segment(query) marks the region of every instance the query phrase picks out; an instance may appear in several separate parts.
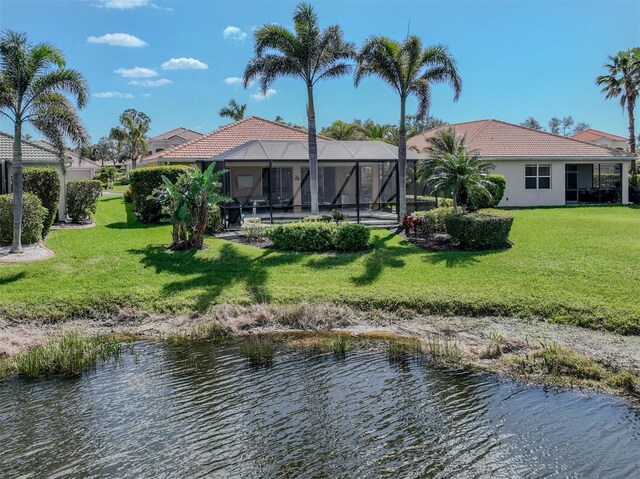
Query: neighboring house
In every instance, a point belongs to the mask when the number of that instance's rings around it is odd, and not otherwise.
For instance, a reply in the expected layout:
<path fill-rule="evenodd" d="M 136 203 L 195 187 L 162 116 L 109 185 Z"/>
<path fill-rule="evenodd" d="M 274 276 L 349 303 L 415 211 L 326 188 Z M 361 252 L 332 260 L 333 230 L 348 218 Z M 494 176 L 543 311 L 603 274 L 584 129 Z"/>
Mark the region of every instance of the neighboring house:
<path fill-rule="evenodd" d="M 58 220 L 63 221 L 66 215 L 66 202 L 64 184 L 64 177 L 63 170 L 58 157 L 54 151 L 31 142 L 22 141 L 23 166 L 26 168 L 36 167 L 37 168 L 49 168 L 53 169 L 58 173 L 61 183 L 61 195 L 59 203 Z M 12 168 L 13 148 L 14 136 L 0 132 L 0 193 L 4 194 L 12 192 Z M 71 160 L 67 160 L 66 166 L 70 165 Z"/>
<path fill-rule="evenodd" d="M 65 177 L 67 181 L 72 180 L 91 180 L 95 178 L 100 167 L 99 164 L 86 158 L 82 158 L 75 152 L 68 150 L 65 153 L 69 161 L 66 165 Z M 43 140 L 35 141 L 34 144 L 53 151 L 55 150 L 53 145 Z"/>
<path fill-rule="evenodd" d="M 204 135 L 200 133 L 186 128 L 179 127 L 161 134 L 153 137 L 148 140 L 147 143 L 149 150 L 148 154 L 150 155 L 158 153 L 196 139 Z"/>
<path fill-rule="evenodd" d="M 500 206 L 546 206 L 572 204 L 628 203 L 628 169 L 632 156 L 622 151 L 492 119 L 441 126 L 409 139 L 408 145 L 421 153 L 426 146 L 428 138 L 447 128 L 453 128 L 456 134 L 465 136 L 467 147 L 495 165 L 495 172 L 506 177 L 507 187 Z"/>
<path fill-rule="evenodd" d="M 570 137 L 576 140 L 597 144 L 598 145 L 625 151 L 629 151 L 628 139 L 620 136 L 592 129 L 588 129 L 575 134 Z"/>

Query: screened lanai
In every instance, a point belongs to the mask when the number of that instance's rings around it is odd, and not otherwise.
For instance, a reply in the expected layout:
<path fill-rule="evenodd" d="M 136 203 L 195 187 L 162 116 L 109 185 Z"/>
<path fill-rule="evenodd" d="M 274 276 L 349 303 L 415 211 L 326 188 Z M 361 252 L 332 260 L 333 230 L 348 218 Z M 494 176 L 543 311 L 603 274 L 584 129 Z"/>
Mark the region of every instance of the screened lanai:
<path fill-rule="evenodd" d="M 253 140 L 214 157 L 204 164 L 204 169 L 213 161 L 219 169 L 226 169 L 230 172 L 224 176 L 223 191 L 232 200 L 224 206 L 225 223 L 231 227 L 240 223 L 242 217 L 257 216 L 268 222 L 290 221 L 309 215 L 311 210 L 308 150 L 307 142 L 296 140 Z M 351 221 L 375 225 L 393 224 L 398 222 L 397 192 L 398 188 L 397 161 L 397 147 L 383 142 L 371 141 L 320 141 L 318 145 L 318 186 L 319 206 L 321 213 L 329 213 L 336 209 L 348 215 Z M 414 152 L 408 152 L 408 200 L 410 209 L 425 209 L 432 206 L 426 199 L 424 187 L 415 182 L 415 164 L 418 157 Z"/>

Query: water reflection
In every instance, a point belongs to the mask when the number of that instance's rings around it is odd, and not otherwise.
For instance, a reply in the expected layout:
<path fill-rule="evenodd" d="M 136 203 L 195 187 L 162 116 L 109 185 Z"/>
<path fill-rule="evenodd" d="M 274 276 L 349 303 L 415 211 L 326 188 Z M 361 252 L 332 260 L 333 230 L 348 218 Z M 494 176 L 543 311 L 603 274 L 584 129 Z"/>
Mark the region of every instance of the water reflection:
<path fill-rule="evenodd" d="M 390 363 L 382 352 L 350 352 L 346 359 L 298 354 L 278 357 L 274 367 L 258 369 L 248 367 L 234 345 L 172 345 L 144 341 L 135 345 L 136 355 L 126 358 L 123 364 L 106 366 L 77 380 L 8 381 L 0 385 L 0 477 L 49 477 L 53 476 L 98 477 L 428 477 L 635 477 L 640 467 L 640 418 L 637 411 L 610 397 L 569 392 L 556 393 L 499 381 L 487 375 L 435 370 L 417 361 Z"/>

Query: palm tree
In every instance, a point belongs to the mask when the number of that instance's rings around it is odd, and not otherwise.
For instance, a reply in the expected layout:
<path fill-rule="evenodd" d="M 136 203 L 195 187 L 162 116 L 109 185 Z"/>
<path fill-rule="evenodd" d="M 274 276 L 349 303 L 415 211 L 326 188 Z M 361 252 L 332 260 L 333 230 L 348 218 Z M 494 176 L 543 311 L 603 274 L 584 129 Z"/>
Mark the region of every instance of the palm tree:
<path fill-rule="evenodd" d="M 446 195 L 450 195 L 453 200 L 454 213 L 458 213 L 459 204 L 466 205 L 469 198 L 479 194 L 491 194 L 488 188 L 491 183 L 486 177 L 495 167 L 492 163 L 482 160 L 480 156 L 467 150 L 464 136 L 456 136 L 454 130 L 449 128 L 428 139 L 428 145 L 424 152 L 428 159 L 421 161 L 421 177 L 433 190 L 442 192 Z"/>
<path fill-rule="evenodd" d="M 356 123 L 347 123 L 340 120 L 336 120 L 328 127 L 321 129 L 321 135 L 337 140 L 343 141 L 346 140 L 357 140 L 362 133 L 360 125 Z"/>
<path fill-rule="evenodd" d="M 390 125 L 380 124 L 374 122 L 374 121 L 369 120 L 364 123 L 363 127 L 364 135 L 367 140 L 377 141 L 392 142 L 394 135 L 394 127 Z"/>
<path fill-rule="evenodd" d="M 146 142 L 147 136 L 150 126 L 150 119 L 145 113 L 136 111 L 135 109 L 127 109 L 121 115 L 119 119 L 121 125 L 111 129 L 109 136 L 110 139 L 117 141 L 117 147 L 118 155 L 123 153 L 127 160 L 131 160 L 133 169 L 136 168 L 138 160 L 147 153 L 148 147 Z"/>
<path fill-rule="evenodd" d="M 413 34 L 401 43 L 382 36 L 374 36 L 366 40 L 357 57 L 357 67 L 354 80 L 357 87 L 364 77 L 371 75 L 378 76 L 395 90 L 400 98 L 400 120 L 398 136 L 399 214 L 406 214 L 406 151 L 407 129 L 406 101 L 412 94 L 418 98 L 418 110 L 416 115 L 419 119 L 425 117 L 429 110 L 431 94 L 431 84 L 445 82 L 450 84 L 454 91 L 454 101 L 457 101 L 461 91 L 462 85 L 455 61 L 445 46 L 439 45 L 423 48 L 421 40 Z"/>
<path fill-rule="evenodd" d="M 53 145 L 62 161 L 64 159 L 65 139 L 69 140 L 77 146 L 82 147 L 89 141 L 89 136 L 77 113 L 76 109 L 65 93 L 73 97 L 78 108 L 83 108 L 88 101 L 89 91 L 86 80 L 78 71 L 65 68 L 66 62 L 62 52 L 50 44 L 42 43 L 33 45 L 29 43 L 26 34 L 7 30 L 0 37 L 0 113 L 14 123 L 14 137 L 12 166 L 13 184 L 13 239 L 10 253 L 22 252 L 21 236 L 22 232 L 23 188 L 22 163 L 22 129 L 24 124 L 28 123 L 40 133 Z"/>
<path fill-rule="evenodd" d="M 344 61 L 355 57 L 356 50 L 354 44 L 344 41 L 342 29 L 336 25 L 320 30 L 318 17 L 311 5 L 307 3 L 300 3 L 293 14 L 294 32 L 278 25 L 266 25 L 258 28 L 254 33 L 255 55 L 246 67 L 243 80 L 245 89 L 253 79 L 259 78 L 261 91 L 264 95 L 271 84 L 279 77 L 301 78 L 304 82 L 307 92 L 308 144 L 309 156 L 311 210 L 312 214 L 318 214 L 318 171 L 316 125 L 314 98 L 314 85 L 320 80 L 336 78 L 351 73 L 351 65 Z"/>
<path fill-rule="evenodd" d="M 616 56 L 609 56 L 610 63 L 603 65 L 608 70 L 608 74 L 596 77 L 596 84 L 602 87 L 602 93 L 605 93 L 607 99 L 616 97 L 620 97 L 620 104 L 623 110 L 626 106 L 628 117 L 629 143 L 630 152 L 635 155 L 636 149 L 635 126 L 634 110 L 640 87 L 640 48 L 636 48 L 626 51 L 619 51 Z M 631 163 L 631 174 L 637 174 L 637 163 L 634 158 Z"/>
<path fill-rule="evenodd" d="M 233 98 L 228 103 L 228 105 L 224 107 L 219 110 L 219 114 L 221 117 L 225 117 L 233 119 L 234 121 L 238 121 L 244 118 L 245 113 L 247 105 L 237 103 Z"/>

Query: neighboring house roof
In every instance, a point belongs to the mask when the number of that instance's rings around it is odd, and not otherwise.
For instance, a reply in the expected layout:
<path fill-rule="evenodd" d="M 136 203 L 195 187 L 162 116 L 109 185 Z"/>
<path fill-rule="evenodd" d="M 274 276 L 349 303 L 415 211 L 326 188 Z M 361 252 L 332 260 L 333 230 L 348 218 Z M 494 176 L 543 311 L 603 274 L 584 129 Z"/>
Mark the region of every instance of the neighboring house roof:
<path fill-rule="evenodd" d="M 581 132 L 575 134 L 571 136 L 571 138 L 582 141 L 591 142 L 604 138 L 614 141 L 627 141 L 627 138 L 593 129 L 588 129 Z"/>
<path fill-rule="evenodd" d="M 58 156 L 56 152 L 37 144 L 23 140 L 22 141 L 22 150 L 23 162 L 33 162 L 47 164 L 53 163 L 58 164 L 59 160 Z M 0 160 L 12 161 L 13 157 L 13 148 L 14 136 L 0 131 Z"/>
<path fill-rule="evenodd" d="M 101 166 L 99 164 L 87 158 L 81 158 L 78 154 L 71 150 L 67 149 L 66 154 L 71 161 L 66 167 L 70 169 L 79 168 L 98 168 Z M 44 140 L 39 140 L 34 142 L 34 144 L 50 150 L 55 153 L 55 147 L 50 143 Z"/>
<path fill-rule="evenodd" d="M 203 134 L 192 130 L 181 127 L 176 128 L 155 136 L 149 139 L 148 142 L 168 140 L 175 137 L 179 137 L 187 141 L 193 140 L 203 136 Z"/>
<path fill-rule="evenodd" d="M 308 142 L 300 140 L 252 140 L 213 157 L 212 160 L 237 160 L 241 159 L 260 160 L 308 160 Z M 319 141 L 318 146 L 318 160 L 394 160 L 398 158 L 398 147 L 379 141 Z M 420 158 L 415 152 L 407 151 L 407 158 L 412 159 Z"/>
<path fill-rule="evenodd" d="M 408 140 L 407 144 L 420 151 L 427 146 L 427 138 L 435 136 L 439 132 L 452 127 L 457 135 L 464 135 L 469 149 L 476 152 L 483 157 L 494 159 L 542 158 L 547 159 L 581 159 L 585 158 L 602 159 L 633 159 L 630 155 L 622 151 L 550 133 L 492 119 L 440 126 L 425 132 Z"/>
<path fill-rule="evenodd" d="M 196 159 L 200 160 L 211 158 L 237 146 L 252 140 L 307 140 L 307 131 L 276 122 L 252 116 L 243 119 L 224 126 L 213 132 L 190 141 L 144 158 L 143 161 L 149 161 L 167 159 Z M 319 136 L 318 139 L 326 139 Z"/>

